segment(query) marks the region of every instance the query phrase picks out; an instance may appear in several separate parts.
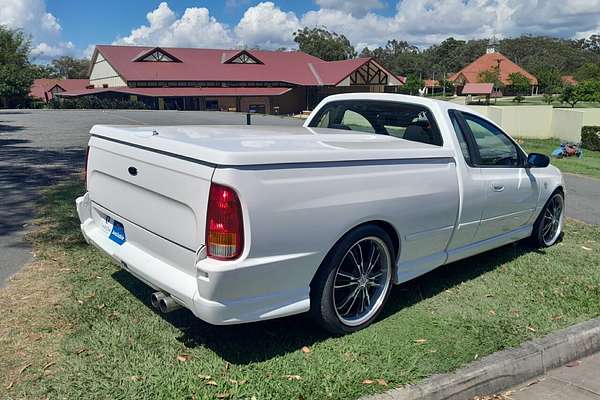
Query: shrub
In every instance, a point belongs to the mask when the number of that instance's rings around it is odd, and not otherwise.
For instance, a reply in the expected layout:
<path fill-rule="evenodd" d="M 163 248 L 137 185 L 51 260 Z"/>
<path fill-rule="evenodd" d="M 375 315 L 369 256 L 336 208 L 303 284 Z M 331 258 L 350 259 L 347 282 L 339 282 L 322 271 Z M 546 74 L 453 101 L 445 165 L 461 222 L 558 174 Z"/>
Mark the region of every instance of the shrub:
<path fill-rule="evenodd" d="M 100 98 L 96 96 L 84 96 L 84 97 L 58 99 L 54 98 L 48 103 L 51 108 L 62 109 L 148 109 L 148 106 L 144 103 L 138 100 L 134 101 L 123 98 Z"/>
<path fill-rule="evenodd" d="M 512 102 L 520 103 L 524 101 L 525 99 L 525 97 L 521 95 L 519 95 L 515 96 L 512 100 Z"/>
<path fill-rule="evenodd" d="M 545 93 L 543 96 L 543 102 L 549 105 L 553 103 L 555 99 L 554 95 L 550 93 Z"/>
<path fill-rule="evenodd" d="M 581 140 L 583 148 L 594 151 L 600 151 L 600 126 L 583 126 L 581 132 Z"/>

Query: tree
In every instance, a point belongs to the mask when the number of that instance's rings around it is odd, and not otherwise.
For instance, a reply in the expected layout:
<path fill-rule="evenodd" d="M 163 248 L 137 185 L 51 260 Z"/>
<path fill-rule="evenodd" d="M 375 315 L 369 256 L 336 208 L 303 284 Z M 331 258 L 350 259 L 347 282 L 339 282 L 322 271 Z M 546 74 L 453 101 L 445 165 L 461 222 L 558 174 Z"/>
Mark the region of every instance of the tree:
<path fill-rule="evenodd" d="M 552 67 L 542 66 L 532 71 L 538 80 L 540 90 L 544 93 L 549 94 L 553 94 L 558 92 L 563 84 L 560 71 L 557 69 Z"/>
<path fill-rule="evenodd" d="M 574 76 L 577 81 L 582 81 L 589 80 L 600 79 L 600 65 L 593 63 L 585 63 L 575 71 Z"/>
<path fill-rule="evenodd" d="M 72 57 L 64 56 L 57 59 L 54 59 L 51 63 L 52 68 L 56 71 L 56 75 L 62 78 L 67 79 L 79 79 L 86 78 L 90 63 L 90 59 L 77 59 Z"/>
<path fill-rule="evenodd" d="M 587 50 L 597 54 L 600 55 L 600 34 L 594 34 L 589 37 L 589 38 L 585 40 L 582 47 Z"/>
<path fill-rule="evenodd" d="M 498 67 L 493 67 L 489 70 L 481 71 L 478 77 L 480 83 L 493 83 L 494 89 L 496 90 L 502 87 L 503 85 L 501 81 Z"/>
<path fill-rule="evenodd" d="M 46 65 L 39 65 L 33 64 L 32 68 L 34 79 L 44 78 L 51 79 L 56 79 L 60 78 L 56 71 L 52 66 Z"/>
<path fill-rule="evenodd" d="M 306 27 L 293 33 L 294 40 L 298 45 L 300 50 L 314 56 L 326 61 L 332 61 L 350 59 L 356 57 L 356 51 L 347 38 L 342 34 L 338 34 L 334 32 L 330 32 L 322 28 L 311 28 Z"/>
<path fill-rule="evenodd" d="M 569 104 L 573 109 L 577 103 L 581 100 L 577 91 L 576 85 L 568 85 L 563 88 L 562 94 L 561 92 L 560 99 L 561 103 L 565 103 Z"/>
<path fill-rule="evenodd" d="M 11 102 L 26 99 L 33 81 L 33 72 L 28 59 L 30 51 L 30 40 L 19 30 L 12 30 L 0 25 L 0 107 L 8 107 Z"/>
<path fill-rule="evenodd" d="M 560 97 L 560 102 L 567 103 L 573 107 L 579 102 L 600 102 L 600 80 L 588 80 L 586 81 L 580 82 L 575 85 L 566 85 L 563 89 L 563 91 Z"/>
<path fill-rule="evenodd" d="M 409 74 L 407 77 L 405 82 L 403 86 L 401 86 L 401 91 L 408 94 L 413 95 L 418 93 L 420 89 L 424 88 L 424 82 L 415 74 Z"/>
<path fill-rule="evenodd" d="M 513 89 L 516 94 L 515 101 L 520 102 L 524 100 L 523 95 L 527 94 L 529 89 L 530 85 L 529 79 L 523 75 L 517 72 L 509 74 L 508 79 Z"/>
<path fill-rule="evenodd" d="M 547 104 L 547 105 L 551 105 L 554 101 L 554 95 L 551 93 L 545 93 L 543 96 L 543 102 Z"/>

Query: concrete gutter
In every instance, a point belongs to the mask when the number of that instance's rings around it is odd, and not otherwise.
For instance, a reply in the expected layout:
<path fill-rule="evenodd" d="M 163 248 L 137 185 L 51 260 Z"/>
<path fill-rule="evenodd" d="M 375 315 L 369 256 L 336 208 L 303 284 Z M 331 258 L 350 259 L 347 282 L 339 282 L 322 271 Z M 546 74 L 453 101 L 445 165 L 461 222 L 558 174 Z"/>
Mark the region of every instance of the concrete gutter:
<path fill-rule="evenodd" d="M 437 400 L 446 399 L 450 400 L 469 399 L 478 396 L 495 394 L 533 378 L 545 374 L 547 370 L 559 367 L 571 361 L 579 359 L 600 351 L 600 318 L 596 318 L 553 333 L 543 338 L 525 343 L 521 347 L 508 349 L 493 354 L 451 373 L 433 376 L 422 383 L 388 391 L 384 393 L 363 398 L 363 400 Z"/>

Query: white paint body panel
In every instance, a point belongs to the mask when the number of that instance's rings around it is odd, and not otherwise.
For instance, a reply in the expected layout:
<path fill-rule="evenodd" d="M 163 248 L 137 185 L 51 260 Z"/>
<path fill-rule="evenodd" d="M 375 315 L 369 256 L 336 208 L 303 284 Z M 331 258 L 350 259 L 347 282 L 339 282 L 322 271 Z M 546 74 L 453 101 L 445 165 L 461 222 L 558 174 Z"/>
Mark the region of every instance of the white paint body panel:
<path fill-rule="evenodd" d="M 563 180 L 554 167 L 527 170 L 519 186 L 534 182 L 523 192 L 507 190 L 506 197 L 489 199 L 489 180 L 503 178 L 467 166 L 463 159 L 447 112 L 449 108 L 464 109 L 457 105 L 409 96 L 361 93 L 328 97 L 323 103 L 340 99 L 367 99 L 422 104 L 432 111 L 443 137 L 444 145 L 440 147 L 381 135 L 357 134 L 328 129 L 316 129 L 304 127 L 210 126 L 151 127 L 95 126 L 92 130 L 88 168 L 88 193 L 76 201 L 85 239 L 109 254 L 122 266 L 155 289 L 168 292 L 201 319 L 214 324 L 232 324 L 273 318 L 308 311 L 310 283 L 326 254 L 344 234 L 362 223 L 378 221 L 391 225 L 399 243 L 395 281 L 399 283 L 420 275 L 440 265 L 524 238 L 530 234 L 533 222 L 551 193 Z M 218 261 L 204 256 L 206 207 L 211 181 L 235 188 L 242 203 L 245 243 L 241 257 L 233 261 Z M 123 222 L 128 240 L 121 246 L 109 240 L 101 222 L 107 216 Z M 488 215 L 510 221 L 512 228 L 487 237 L 480 220 Z M 523 210 L 518 219 L 505 217 L 515 210 Z M 130 166 L 135 166 L 139 172 L 135 177 L 127 173 Z"/>

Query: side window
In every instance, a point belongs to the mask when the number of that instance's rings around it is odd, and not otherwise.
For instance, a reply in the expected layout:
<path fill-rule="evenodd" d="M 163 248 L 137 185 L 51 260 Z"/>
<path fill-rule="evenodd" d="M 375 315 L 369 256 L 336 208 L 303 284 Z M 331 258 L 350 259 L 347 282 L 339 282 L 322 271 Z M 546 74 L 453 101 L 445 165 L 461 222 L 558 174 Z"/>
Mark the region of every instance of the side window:
<path fill-rule="evenodd" d="M 386 135 L 406 140 L 439 146 L 443 144 L 442 138 L 432 113 L 423 106 L 398 102 L 367 100 L 342 100 L 328 103 L 321 108 L 309 124 L 310 127 L 327 128 L 339 130 L 346 130 L 363 133 Z"/>
<path fill-rule="evenodd" d="M 358 113 L 354 111 L 350 110 L 345 110 L 341 121 L 341 125 L 345 127 L 350 128 L 350 130 L 370 133 L 374 133 L 375 131 L 372 125 L 365 117 Z"/>
<path fill-rule="evenodd" d="M 468 126 L 471 131 L 480 156 L 479 165 L 486 166 L 519 166 L 519 154 L 515 145 L 505 134 L 493 125 L 482 119 L 472 115 L 463 113 L 464 118 Z"/>
<path fill-rule="evenodd" d="M 467 141 L 465 136 L 465 132 L 462 129 L 459 124 L 456 116 L 452 112 L 450 114 L 451 121 L 454 129 L 463 155 L 466 161 L 470 166 L 472 163 L 471 157 L 470 155 Z"/>
<path fill-rule="evenodd" d="M 322 128 L 326 128 L 329 127 L 330 111 L 326 111 L 328 112 L 323 113 L 319 119 L 316 125 L 316 127 Z"/>

